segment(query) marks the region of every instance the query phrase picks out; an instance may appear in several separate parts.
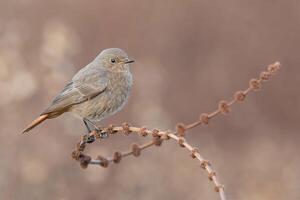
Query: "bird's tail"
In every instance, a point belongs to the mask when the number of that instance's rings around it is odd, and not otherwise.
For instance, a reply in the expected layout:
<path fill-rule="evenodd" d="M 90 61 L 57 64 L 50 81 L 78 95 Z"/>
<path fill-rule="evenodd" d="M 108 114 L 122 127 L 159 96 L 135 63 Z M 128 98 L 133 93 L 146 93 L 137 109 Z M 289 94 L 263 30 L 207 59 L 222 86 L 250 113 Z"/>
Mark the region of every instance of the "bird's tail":
<path fill-rule="evenodd" d="M 45 114 L 43 115 L 42 115 L 37 118 L 28 125 L 22 132 L 23 133 L 25 133 L 29 131 L 41 123 L 48 118 L 49 114 Z"/>

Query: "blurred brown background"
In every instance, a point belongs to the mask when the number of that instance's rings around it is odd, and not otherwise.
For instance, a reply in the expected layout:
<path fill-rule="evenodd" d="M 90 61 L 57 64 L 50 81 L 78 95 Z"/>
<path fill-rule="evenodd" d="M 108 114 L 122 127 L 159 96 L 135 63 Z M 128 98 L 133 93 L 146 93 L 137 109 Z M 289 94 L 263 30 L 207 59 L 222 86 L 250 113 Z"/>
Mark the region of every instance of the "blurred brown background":
<path fill-rule="evenodd" d="M 202 155 L 211 161 L 226 189 L 227 199 L 242 200 L 289 199 L 293 200 L 300 199 L 299 116 L 300 106 L 299 102 L 300 66 L 299 50 L 300 40 L 300 2 L 296 0 L 275 0 L 271 1 L 251 0 L 240 1 L 236 0 L 141 1 L 137 0 L 88 1 L 60 0 L 43 1 L 35 0 L 0 0 L 0 7 L 0 146 L 0 200 L 71 200 L 118 199 L 122 200 L 183 199 L 219 199 L 207 177 L 196 162 L 189 158 L 188 153 L 171 141 L 160 148 L 154 148 L 144 151 L 141 157 L 124 159 L 119 165 L 112 165 L 107 170 L 93 165 L 84 171 L 69 155 L 85 129 L 82 122 L 67 114 L 58 119 L 50 120 L 33 130 L 31 135 L 20 135 L 20 131 L 43 110 L 76 72 L 94 58 L 101 50 L 111 47 L 123 48 L 136 62 L 131 67 L 134 78 L 134 85 L 131 97 L 125 108 L 115 116 L 102 122 L 101 125 L 120 124 L 125 121 L 137 126 L 146 125 L 150 128 L 171 129 L 178 121 L 190 122 L 197 118 L 200 113 L 212 111 L 220 99 L 229 99 L 236 90 L 247 88 L 249 80 L 274 61 L 281 61 L 283 66 L 278 75 L 264 85 L 262 91 L 250 95 L 243 104 L 236 105 L 230 115 L 218 117 L 211 122 L 209 126 L 193 129 L 187 138 L 191 144 L 200 148 Z M 110 155 L 114 150 L 126 150 L 133 141 L 141 142 L 145 140 L 134 136 L 115 136 L 100 144 L 90 146 L 88 150 L 92 154 Z"/>

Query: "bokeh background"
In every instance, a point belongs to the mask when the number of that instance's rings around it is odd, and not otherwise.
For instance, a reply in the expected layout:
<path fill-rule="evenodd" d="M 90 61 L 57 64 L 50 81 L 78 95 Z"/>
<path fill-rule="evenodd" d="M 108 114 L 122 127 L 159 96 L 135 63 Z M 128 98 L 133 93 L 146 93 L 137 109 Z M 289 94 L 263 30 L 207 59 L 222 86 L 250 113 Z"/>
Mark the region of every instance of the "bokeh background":
<path fill-rule="evenodd" d="M 80 120 L 67 114 L 55 120 L 50 120 L 33 130 L 30 135 L 21 135 L 20 131 L 45 108 L 76 71 L 88 63 L 103 49 L 111 47 L 123 48 L 136 62 L 131 69 L 135 80 L 130 100 L 121 112 L 101 123 L 101 125 L 120 124 L 125 121 L 136 126 L 146 126 L 150 128 L 172 129 L 177 122 L 190 122 L 196 119 L 200 113 L 212 111 L 220 99 L 229 99 L 236 90 L 247 88 L 249 80 L 274 61 L 281 61 L 283 66 L 278 75 L 264 85 L 262 91 L 250 95 L 243 104 L 236 105 L 230 115 L 215 118 L 209 126 L 196 128 L 186 138 L 193 145 L 199 147 L 203 156 L 211 161 L 225 187 L 228 199 L 241 200 L 263 200 L 300 199 L 299 117 L 300 105 L 299 99 L 300 47 L 300 2 L 296 0 L 275 0 L 271 1 L 251 0 L 215 0 L 160 1 L 118 0 L 104 1 L 50 0 L 0 0 L 0 7 L 0 152 L 0 200 L 70 200 L 119 199 L 126 200 L 173 199 L 219 199 L 205 173 L 197 162 L 190 159 L 187 152 L 171 141 L 159 148 L 154 147 L 143 152 L 141 157 L 124 159 L 119 165 L 112 165 L 107 169 L 95 166 L 83 170 L 69 155 L 85 129 Z M 133 141 L 142 142 L 148 140 L 133 136 L 113 136 L 109 140 L 89 146 L 88 152 L 93 155 L 109 155 L 116 150 L 126 150 Z"/>

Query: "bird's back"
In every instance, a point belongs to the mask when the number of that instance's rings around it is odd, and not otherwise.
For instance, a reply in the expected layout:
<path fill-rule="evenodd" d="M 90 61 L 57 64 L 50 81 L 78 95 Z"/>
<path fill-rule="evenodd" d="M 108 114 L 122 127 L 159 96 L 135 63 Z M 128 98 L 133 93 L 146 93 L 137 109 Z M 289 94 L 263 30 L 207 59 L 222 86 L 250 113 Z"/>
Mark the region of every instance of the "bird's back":
<path fill-rule="evenodd" d="M 71 81 L 67 84 L 64 88 L 54 99 L 51 104 L 41 115 L 45 114 L 49 114 L 55 117 L 60 114 L 67 111 L 73 107 L 73 106 L 78 105 L 95 97 L 100 94 L 106 89 L 108 81 L 108 71 L 104 68 L 94 66 L 93 63 L 90 63 L 75 74 Z"/>

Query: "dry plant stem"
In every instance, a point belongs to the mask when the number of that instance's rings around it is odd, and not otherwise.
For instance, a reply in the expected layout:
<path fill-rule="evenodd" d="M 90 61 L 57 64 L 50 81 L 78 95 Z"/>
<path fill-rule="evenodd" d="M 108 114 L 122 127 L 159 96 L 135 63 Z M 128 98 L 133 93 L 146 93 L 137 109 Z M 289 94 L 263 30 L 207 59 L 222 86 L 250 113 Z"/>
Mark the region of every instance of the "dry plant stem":
<path fill-rule="evenodd" d="M 191 154 L 192 158 L 194 158 L 198 159 L 200 163 L 200 167 L 206 170 L 208 174 L 209 180 L 210 180 L 214 183 L 215 187 L 215 191 L 219 193 L 221 200 L 225 200 L 224 186 L 219 182 L 215 172 L 211 167 L 211 166 L 210 162 L 206 160 L 202 157 L 197 149 L 188 144 L 184 138 L 177 135 L 176 136 L 176 132 L 172 133 L 165 131 L 158 131 L 158 130 L 154 133 L 158 136 L 163 140 L 173 139 L 174 140 L 182 147 L 183 147 L 188 150 Z M 142 129 L 145 132 L 149 135 L 153 134 L 154 131 L 152 131 L 148 129 L 135 127 L 127 127 L 127 128 L 130 133 L 140 133 Z M 156 143 L 152 141 L 138 147 L 142 150 L 154 145 Z M 91 159 L 88 164 L 90 164 L 103 165 L 102 160 L 95 159 Z M 113 129 L 112 129 L 114 133 L 120 133 L 124 131 L 124 127 L 113 127 Z M 122 158 L 134 154 L 134 150 L 131 150 L 126 152 L 122 153 Z M 105 160 L 110 163 L 114 161 L 113 157 L 109 157 Z"/>
<path fill-rule="evenodd" d="M 127 135 L 133 132 L 138 134 L 142 136 L 151 135 L 153 136 L 153 141 L 144 144 L 139 146 L 133 143 L 131 150 L 122 153 L 116 152 L 113 157 L 103 158 L 102 156 L 98 156 L 98 159 L 91 159 L 91 157 L 83 154 L 86 144 L 83 139 L 82 139 L 77 148 L 72 154 L 73 158 L 79 161 L 84 169 L 90 164 L 95 164 L 107 167 L 109 163 L 113 162 L 118 163 L 121 159 L 130 155 L 139 156 L 142 150 L 155 145 L 160 147 L 162 140 L 172 139 L 178 142 L 178 144 L 186 149 L 191 152 L 191 157 L 199 160 L 201 167 L 207 171 L 209 175 L 209 179 L 214 183 L 215 187 L 215 191 L 219 193 L 221 199 L 225 200 L 224 187 L 219 182 L 217 178 L 216 173 L 211 167 L 210 163 L 203 158 L 199 153 L 199 150 L 193 147 L 187 143 L 184 137 L 186 131 L 193 128 L 203 124 L 208 124 L 210 119 L 220 114 L 226 114 L 230 112 L 230 107 L 237 102 L 241 102 L 245 100 L 246 96 L 249 92 L 259 90 L 263 81 L 266 81 L 273 75 L 277 72 L 280 66 L 280 62 L 276 62 L 276 63 L 269 65 L 267 71 L 263 71 L 258 79 L 251 79 L 249 83 L 249 87 L 245 90 L 236 92 L 233 99 L 228 102 L 224 101 L 220 101 L 218 108 L 214 111 L 208 114 L 205 113 L 201 114 L 199 120 L 195 121 L 195 122 L 188 125 L 178 124 L 175 132 L 164 131 L 160 131 L 155 129 L 151 131 L 151 130 L 145 128 L 131 127 L 125 123 L 120 127 L 116 127 L 110 126 L 105 130 L 110 134 L 121 133 L 121 132 Z M 89 134 L 99 138 L 100 138 L 99 134 L 93 132 Z"/>
<path fill-rule="evenodd" d="M 242 99 L 238 99 L 238 97 L 236 96 L 229 102 L 227 104 L 228 107 L 230 107 L 236 103 L 240 101 L 241 103 L 247 95 L 247 94 L 253 91 L 259 90 L 263 81 L 267 81 L 270 77 L 270 76 L 275 74 L 279 69 L 280 68 L 280 64 L 279 62 L 275 62 L 274 64 L 269 65 L 267 71 L 265 71 L 261 72 L 260 76 L 258 79 L 254 79 L 250 80 L 249 85 L 249 87 L 243 91 L 238 91 L 236 94 L 239 92 L 241 92 L 239 93 L 245 97 Z M 205 123 L 200 119 L 198 120 L 185 126 L 185 129 L 188 130 L 203 124 Z M 222 113 L 222 110 L 219 108 L 214 111 L 208 114 L 208 119 L 210 119 Z"/>
<path fill-rule="evenodd" d="M 210 163 L 202 157 L 198 151 L 199 150 L 197 150 L 185 141 L 181 144 L 181 145 L 187 149 L 189 151 L 190 151 L 193 158 L 197 158 L 200 162 L 200 166 L 207 171 L 209 175 L 209 179 L 215 184 L 215 191 L 219 193 L 221 199 L 224 200 L 226 199 L 224 191 L 224 186 L 219 182 L 215 172 L 211 167 Z M 172 138 L 178 142 L 180 141 L 180 139 L 177 135 L 173 134 L 168 134 L 169 137 Z"/>
<path fill-rule="evenodd" d="M 146 143 L 140 146 L 140 147 L 142 150 L 154 145 L 154 142 L 151 141 L 151 142 Z M 131 150 L 127 151 L 122 153 L 122 158 L 132 155 L 133 155 L 133 151 Z M 100 165 L 102 161 L 101 160 L 91 159 L 90 163 L 88 164 L 93 164 Z M 107 157 L 108 162 L 113 162 L 113 157 Z"/>

